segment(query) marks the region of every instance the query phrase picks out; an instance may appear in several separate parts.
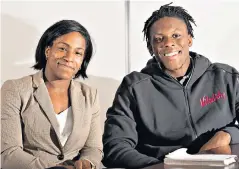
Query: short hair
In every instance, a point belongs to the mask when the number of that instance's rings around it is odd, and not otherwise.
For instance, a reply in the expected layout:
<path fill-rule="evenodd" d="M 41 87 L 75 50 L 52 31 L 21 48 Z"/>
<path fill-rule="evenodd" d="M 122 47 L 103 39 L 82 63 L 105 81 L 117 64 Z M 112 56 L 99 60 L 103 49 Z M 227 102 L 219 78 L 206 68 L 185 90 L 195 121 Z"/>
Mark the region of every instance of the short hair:
<path fill-rule="evenodd" d="M 85 54 L 80 70 L 76 73 L 75 78 L 81 76 L 83 79 L 88 77 L 86 73 L 86 70 L 89 63 L 91 59 L 93 52 L 93 47 L 92 43 L 91 38 L 87 30 L 79 23 L 73 20 L 62 20 L 57 22 L 51 26 L 44 32 L 39 41 L 36 49 L 35 56 L 35 60 L 36 62 L 33 68 L 37 70 L 45 69 L 47 60 L 46 62 L 45 50 L 48 46 L 52 46 L 54 41 L 55 40 L 59 37 L 68 33 L 73 32 L 78 32 L 85 38 L 86 44 Z"/>
<path fill-rule="evenodd" d="M 193 29 L 191 23 L 193 23 L 196 27 L 196 24 L 194 20 L 190 14 L 188 14 L 187 10 L 179 6 L 169 6 L 173 3 L 171 1 L 171 3 L 161 6 L 159 10 L 154 11 L 150 17 L 149 17 L 145 23 L 143 30 L 144 36 L 145 39 L 146 37 L 147 47 L 148 49 L 150 54 L 153 56 L 153 52 L 152 47 L 150 41 L 150 29 L 153 24 L 158 20 L 164 17 L 174 17 L 180 19 L 184 21 L 187 27 L 188 34 L 191 35 L 192 38 L 194 38 Z"/>

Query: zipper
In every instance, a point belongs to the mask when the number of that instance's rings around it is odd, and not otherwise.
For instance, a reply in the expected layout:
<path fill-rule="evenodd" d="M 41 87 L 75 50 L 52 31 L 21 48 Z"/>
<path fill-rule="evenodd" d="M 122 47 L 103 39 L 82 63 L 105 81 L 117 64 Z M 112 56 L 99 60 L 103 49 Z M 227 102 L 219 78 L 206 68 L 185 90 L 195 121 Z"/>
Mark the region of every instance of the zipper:
<path fill-rule="evenodd" d="M 191 126 L 193 130 L 195 137 L 196 138 L 198 137 L 197 132 L 195 128 L 194 121 L 193 123 L 192 115 L 190 110 L 188 96 L 186 92 L 186 88 L 188 84 L 191 79 L 192 75 L 194 71 L 194 63 L 191 64 L 193 64 L 192 71 L 188 80 L 185 86 L 184 86 L 174 78 L 166 72 L 163 72 L 170 77 L 183 88 L 184 95 L 186 104 L 188 108 L 188 112 Z"/>
<path fill-rule="evenodd" d="M 195 127 L 192 117 L 192 116 L 188 102 L 189 102 L 188 99 L 188 97 L 186 93 L 185 88 L 183 89 L 186 103 L 188 108 L 188 112 L 191 125 L 196 139 L 198 137 Z"/>
<path fill-rule="evenodd" d="M 189 104 L 188 96 L 186 90 L 187 87 L 189 82 L 191 79 L 192 75 L 194 71 L 194 63 L 192 63 L 192 67 L 193 65 L 192 70 L 192 71 L 188 80 L 185 86 L 185 88 L 183 85 L 184 96 L 185 94 L 185 99 L 188 109 L 189 116 L 190 118 L 190 122 L 195 135 L 195 138 L 199 137 L 198 136 L 195 126 L 194 122 L 193 121 L 191 112 Z"/>

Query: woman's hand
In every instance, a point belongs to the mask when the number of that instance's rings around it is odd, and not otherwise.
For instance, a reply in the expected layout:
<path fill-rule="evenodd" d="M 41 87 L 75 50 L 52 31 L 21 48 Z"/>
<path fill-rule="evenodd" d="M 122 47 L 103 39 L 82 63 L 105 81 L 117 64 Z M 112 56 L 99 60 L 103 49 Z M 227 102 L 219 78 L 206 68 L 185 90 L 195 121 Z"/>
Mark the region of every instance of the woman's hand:
<path fill-rule="evenodd" d="M 75 165 L 76 169 L 91 169 L 91 163 L 87 160 L 77 160 L 75 163 Z"/>

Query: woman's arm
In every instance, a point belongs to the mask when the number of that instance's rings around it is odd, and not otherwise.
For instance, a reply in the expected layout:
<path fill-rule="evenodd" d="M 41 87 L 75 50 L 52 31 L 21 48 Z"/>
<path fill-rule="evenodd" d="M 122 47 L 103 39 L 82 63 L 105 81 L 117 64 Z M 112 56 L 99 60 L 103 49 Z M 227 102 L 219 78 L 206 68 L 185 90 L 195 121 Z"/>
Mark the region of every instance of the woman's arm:
<path fill-rule="evenodd" d="M 84 159 L 89 161 L 97 168 L 99 168 L 101 163 L 103 153 L 102 136 L 101 124 L 100 115 L 100 111 L 99 98 L 97 90 L 96 90 L 95 94 L 95 98 L 93 104 L 92 111 L 93 109 L 92 116 L 90 130 L 89 135 L 83 148 L 80 153 L 80 160 Z"/>
<path fill-rule="evenodd" d="M 22 125 L 20 114 L 21 108 L 22 107 L 21 98 L 19 94 L 18 86 L 15 85 L 14 81 L 8 81 L 3 84 L 1 91 L 1 127 L 2 125 L 1 134 L 1 157 L 2 167 L 8 169 L 8 168 L 15 169 L 42 169 L 50 167 L 56 164 L 49 164 L 42 160 L 28 153 L 23 150 Z"/>

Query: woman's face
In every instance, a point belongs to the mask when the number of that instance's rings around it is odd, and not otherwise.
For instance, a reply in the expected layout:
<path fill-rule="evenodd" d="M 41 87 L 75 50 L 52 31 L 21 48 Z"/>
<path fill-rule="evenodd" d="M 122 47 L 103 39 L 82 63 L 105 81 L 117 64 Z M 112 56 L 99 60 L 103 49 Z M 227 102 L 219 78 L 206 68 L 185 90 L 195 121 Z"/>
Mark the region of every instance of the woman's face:
<path fill-rule="evenodd" d="M 46 66 L 45 74 L 49 81 L 50 80 L 68 80 L 72 79 L 79 70 L 83 61 L 86 47 L 86 42 L 84 37 L 78 32 L 71 32 L 69 33 L 61 36 L 54 40 L 54 41 L 52 46 L 48 46 L 45 51 L 47 61 Z"/>

